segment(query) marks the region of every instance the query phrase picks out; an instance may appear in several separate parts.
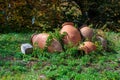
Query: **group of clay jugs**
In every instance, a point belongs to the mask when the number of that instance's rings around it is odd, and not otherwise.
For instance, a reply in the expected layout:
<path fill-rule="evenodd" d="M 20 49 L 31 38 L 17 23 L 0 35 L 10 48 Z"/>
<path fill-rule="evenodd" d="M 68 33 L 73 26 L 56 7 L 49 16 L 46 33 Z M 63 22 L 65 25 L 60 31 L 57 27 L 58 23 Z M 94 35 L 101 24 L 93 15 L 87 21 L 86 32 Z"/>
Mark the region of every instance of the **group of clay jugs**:
<path fill-rule="evenodd" d="M 73 22 L 66 22 L 62 24 L 62 27 L 60 31 L 60 34 L 62 34 L 66 33 L 62 40 L 64 41 L 62 42 L 66 45 L 68 45 L 70 42 L 72 45 L 73 46 L 78 46 L 78 49 L 81 50 L 82 50 L 87 54 L 91 52 L 96 50 L 96 45 L 91 41 L 93 36 L 94 36 L 94 34 L 93 29 L 90 28 L 86 25 L 83 26 L 79 28 L 79 30 L 76 28 L 75 27 Z M 44 49 L 46 45 L 46 42 L 49 36 L 49 34 L 47 33 L 39 33 L 41 34 L 36 34 L 32 36 L 31 40 L 34 47 L 34 44 L 36 44 L 40 47 L 38 48 Z M 53 38 L 49 46 L 47 46 L 48 52 L 61 52 L 63 51 L 62 46 L 58 40 L 54 38 Z M 87 41 L 84 41 L 83 44 L 78 44 L 83 41 L 81 40 L 83 39 L 87 39 Z"/>
<path fill-rule="evenodd" d="M 74 27 L 74 23 L 70 22 L 66 22 L 62 25 L 62 29 L 60 30 L 60 34 L 63 34 L 65 31 L 66 35 L 62 38 L 64 39 L 62 39 L 64 44 L 67 45 L 70 43 L 74 45 L 73 46 L 79 45 L 78 44 L 80 40 L 81 42 L 81 37 L 79 31 Z M 36 34 L 31 37 L 31 40 L 34 47 L 36 43 L 39 47 L 39 48 L 44 49 L 46 45 L 46 42 L 49 36 L 49 34 L 47 33 L 39 33 L 41 34 Z M 48 52 L 52 52 L 50 53 L 55 52 L 62 52 L 63 50 L 62 46 L 59 41 L 54 38 L 54 40 L 53 38 L 49 46 L 47 46 Z"/>
<path fill-rule="evenodd" d="M 86 25 L 83 26 L 79 28 L 79 31 L 76 27 L 75 29 L 74 23 L 70 22 L 65 22 L 62 26 L 62 28 L 60 32 L 61 34 L 65 32 L 68 34 L 63 38 L 64 44 L 72 43 L 74 47 L 75 46 L 78 46 L 78 49 L 81 50 L 82 50 L 87 54 L 91 52 L 96 50 L 96 47 L 94 43 L 92 42 L 91 41 L 92 38 L 94 34 L 92 29 L 90 28 Z M 86 39 L 88 39 L 88 41 L 83 42 L 83 44 L 78 44 L 81 42 L 82 42 L 83 38 Z"/>

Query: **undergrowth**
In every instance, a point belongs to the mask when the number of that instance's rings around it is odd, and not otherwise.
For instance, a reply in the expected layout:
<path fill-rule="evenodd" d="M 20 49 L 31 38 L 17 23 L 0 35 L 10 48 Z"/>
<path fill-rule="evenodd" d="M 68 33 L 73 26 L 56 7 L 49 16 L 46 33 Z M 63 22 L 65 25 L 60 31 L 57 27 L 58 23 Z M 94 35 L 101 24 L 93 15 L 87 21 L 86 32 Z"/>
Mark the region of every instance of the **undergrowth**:
<path fill-rule="evenodd" d="M 69 48 L 68 49 L 66 45 L 64 48 L 64 51 L 60 53 L 56 52 L 54 53 L 50 53 L 45 50 L 40 49 L 36 47 L 33 52 L 33 53 L 28 55 L 24 54 L 21 53 L 20 48 L 20 47 L 22 43 L 26 43 L 30 41 L 30 38 L 31 34 L 29 33 L 24 34 L 20 33 L 14 33 L 4 34 L 0 34 L 0 79 L 3 80 L 119 80 L 120 78 L 120 44 L 120 34 L 118 33 L 111 32 L 107 32 L 105 33 L 107 38 L 109 50 L 107 51 L 102 50 L 99 48 L 98 50 L 87 55 L 82 51 L 78 51 L 76 47 Z M 49 33 L 52 34 L 52 37 L 56 38 L 61 41 L 60 36 L 57 32 L 54 36 L 53 33 Z"/>

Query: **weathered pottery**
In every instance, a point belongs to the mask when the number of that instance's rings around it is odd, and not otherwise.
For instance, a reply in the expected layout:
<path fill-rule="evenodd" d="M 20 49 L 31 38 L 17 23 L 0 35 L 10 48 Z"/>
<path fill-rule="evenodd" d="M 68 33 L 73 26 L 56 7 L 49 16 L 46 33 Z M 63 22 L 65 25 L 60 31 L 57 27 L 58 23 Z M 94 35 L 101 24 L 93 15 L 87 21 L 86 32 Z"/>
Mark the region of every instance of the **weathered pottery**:
<path fill-rule="evenodd" d="M 87 26 L 88 25 L 84 25 L 80 28 L 79 29 L 81 34 L 83 38 L 89 40 L 90 42 L 94 34 L 93 29 Z"/>
<path fill-rule="evenodd" d="M 101 44 L 103 49 L 106 50 L 107 50 L 107 40 L 100 35 L 97 35 L 96 37 L 98 42 L 99 40 Z"/>
<path fill-rule="evenodd" d="M 73 45 L 77 45 L 81 40 L 81 38 L 79 30 L 76 30 L 78 29 L 74 27 L 74 23 L 72 22 L 66 22 L 62 24 L 62 28 L 60 32 L 62 34 L 66 33 L 66 34 L 63 39 L 64 44 L 68 44 L 71 43 Z"/>
<path fill-rule="evenodd" d="M 49 43 L 48 47 L 46 42 L 49 36 L 49 34 L 45 33 L 39 33 L 41 34 L 36 34 L 32 36 L 31 40 L 33 45 L 35 46 L 39 46 L 39 48 L 43 49 L 47 46 L 48 51 L 51 52 L 61 52 L 62 51 L 62 47 L 60 43 L 60 42 L 55 39 L 52 39 L 50 45 Z"/>
<path fill-rule="evenodd" d="M 85 42 L 79 46 L 79 49 L 82 50 L 87 54 L 91 52 L 96 50 L 96 46 L 93 42 L 87 41 Z"/>

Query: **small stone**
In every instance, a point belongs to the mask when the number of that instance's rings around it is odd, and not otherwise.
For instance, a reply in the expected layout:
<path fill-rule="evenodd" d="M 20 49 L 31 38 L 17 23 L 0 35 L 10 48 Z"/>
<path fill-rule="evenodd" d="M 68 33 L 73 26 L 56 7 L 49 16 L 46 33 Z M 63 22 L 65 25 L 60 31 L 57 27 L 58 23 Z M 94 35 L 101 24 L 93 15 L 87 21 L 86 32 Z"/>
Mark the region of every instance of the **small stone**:
<path fill-rule="evenodd" d="M 21 52 L 24 54 L 31 54 L 33 51 L 33 46 L 32 45 L 28 43 L 25 43 L 21 45 Z"/>

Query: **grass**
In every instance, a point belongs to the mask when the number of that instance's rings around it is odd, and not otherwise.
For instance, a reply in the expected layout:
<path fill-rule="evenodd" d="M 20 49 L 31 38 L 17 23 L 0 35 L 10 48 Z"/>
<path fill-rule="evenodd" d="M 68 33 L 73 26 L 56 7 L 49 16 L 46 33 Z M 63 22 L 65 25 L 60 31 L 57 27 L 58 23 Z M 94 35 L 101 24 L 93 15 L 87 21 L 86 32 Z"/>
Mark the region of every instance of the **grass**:
<path fill-rule="evenodd" d="M 30 41 L 30 39 L 31 33 L 14 33 L 4 34 L 0 34 L 0 80 L 120 80 L 120 37 L 120 33 L 108 32 L 106 34 L 107 40 L 108 38 L 109 44 L 111 49 L 108 52 L 104 51 L 92 52 L 91 54 L 87 55 L 80 55 L 81 53 L 74 48 L 66 49 L 66 51 L 59 53 L 51 54 L 45 51 L 43 51 L 39 49 L 34 49 L 34 51 L 32 55 L 23 55 L 20 50 L 20 47 L 22 43 L 29 43 Z M 37 56 L 38 57 L 33 57 L 33 56 Z"/>

